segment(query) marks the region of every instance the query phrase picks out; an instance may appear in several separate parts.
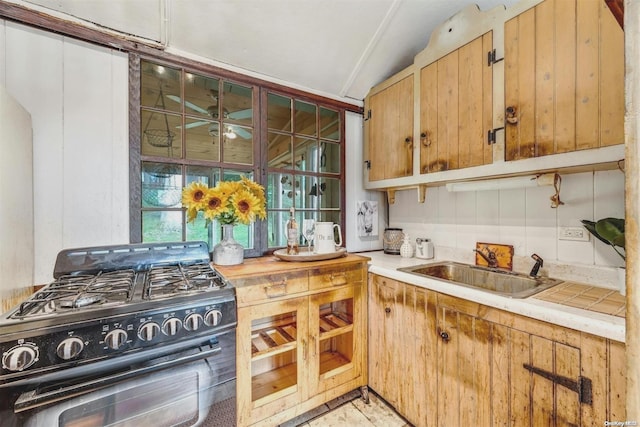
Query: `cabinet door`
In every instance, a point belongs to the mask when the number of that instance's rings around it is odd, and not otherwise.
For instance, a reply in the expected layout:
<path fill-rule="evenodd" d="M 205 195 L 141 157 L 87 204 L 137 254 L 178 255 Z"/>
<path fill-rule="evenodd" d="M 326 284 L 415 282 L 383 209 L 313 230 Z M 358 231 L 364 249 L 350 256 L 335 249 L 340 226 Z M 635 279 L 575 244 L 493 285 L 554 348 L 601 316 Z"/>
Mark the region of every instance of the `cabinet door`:
<path fill-rule="evenodd" d="M 438 425 L 496 425 L 491 423 L 491 337 L 492 327 L 491 323 L 445 307 L 437 307 L 437 331 L 439 338 L 437 349 L 438 370 L 437 377 L 438 391 L 437 395 L 438 403 Z"/>
<path fill-rule="evenodd" d="M 487 64 L 487 53 L 492 50 L 493 42 L 492 32 L 489 32 L 420 70 L 420 172 L 425 173 L 456 169 L 492 163 L 492 146 L 487 144 L 487 132 L 492 129 L 493 112 L 492 107 L 493 75 L 492 66 Z"/>
<path fill-rule="evenodd" d="M 369 385 L 393 405 L 395 409 L 415 426 L 427 426 L 436 425 L 437 384 L 436 379 L 436 351 L 435 294 L 425 289 L 384 278 L 373 276 L 370 293 L 369 318 Z"/>
<path fill-rule="evenodd" d="M 308 396 L 306 376 L 308 360 L 308 297 L 300 297 L 238 309 L 237 346 L 238 425 L 247 425 L 265 418 L 284 409 L 294 406 Z"/>
<path fill-rule="evenodd" d="M 398 308 L 401 304 L 403 291 L 403 284 L 394 280 L 375 275 L 371 275 L 369 295 L 369 361 L 369 385 L 388 402 L 393 406 L 397 408 L 399 397 L 401 391 L 400 382 L 403 377 L 398 363 L 400 323 L 399 312 Z"/>
<path fill-rule="evenodd" d="M 413 113 L 414 109 L 413 82 L 413 75 L 411 75 L 371 96 L 369 102 L 370 117 L 367 121 L 368 131 L 368 148 L 370 165 L 369 176 L 369 181 L 374 181 L 408 176 L 412 175 L 413 151 Z"/>
<path fill-rule="evenodd" d="M 364 326 L 360 320 L 360 314 L 362 309 L 361 282 L 355 285 L 311 296 L 309 300 L 310 356 L 308 371 L 311 396 L 320 393 L 345 383 L 362 375 L 363 348 L 361 344 L 366 342 Z"/>
<path fill-rule="evenodd" d="M 600 147 L 623 143 L 624 95 L 624 33 L 603 1 L 557 0 L 546 0 L 505 23 L 505 53 L 506 161 Z"/>

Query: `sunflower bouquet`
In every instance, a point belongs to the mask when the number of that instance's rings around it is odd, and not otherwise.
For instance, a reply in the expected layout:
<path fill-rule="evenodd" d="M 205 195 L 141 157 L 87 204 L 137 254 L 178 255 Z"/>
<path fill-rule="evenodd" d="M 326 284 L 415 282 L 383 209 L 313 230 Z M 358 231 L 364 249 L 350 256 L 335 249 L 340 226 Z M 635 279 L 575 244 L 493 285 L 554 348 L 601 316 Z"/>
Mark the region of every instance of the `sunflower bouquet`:
<path fill-rule="evenodd" d="M 249 224 L 259 218 L 266 219 L 266 201 L 264 187 L 243 176 L 240 181 L 221 181 L 214 187 L 210 188 L 201 182 L 194 182 L 183 188 L 182 195 L 182 205 L 187 209 L 187 221 L 191 222 L 196 219 L 198 212 L 202 211 L 207 223 L 216 220 L 221 224 Z"/>

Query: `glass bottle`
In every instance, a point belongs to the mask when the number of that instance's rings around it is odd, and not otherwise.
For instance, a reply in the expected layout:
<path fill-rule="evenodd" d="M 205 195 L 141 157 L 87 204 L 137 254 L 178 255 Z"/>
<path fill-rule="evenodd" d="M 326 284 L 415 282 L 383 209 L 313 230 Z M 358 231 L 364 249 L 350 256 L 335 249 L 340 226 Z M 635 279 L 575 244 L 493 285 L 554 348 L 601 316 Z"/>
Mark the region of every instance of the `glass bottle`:
<path fill-rule="evenodd" d="M 287 242 L 287 255 L 298 255 L 299 251 L 298 243 L 299 237 L 299 230 L 298 225 L 295 219 L 295 211 L 294 207 L 290 207 L 290 216 L 286 226 Z"/>

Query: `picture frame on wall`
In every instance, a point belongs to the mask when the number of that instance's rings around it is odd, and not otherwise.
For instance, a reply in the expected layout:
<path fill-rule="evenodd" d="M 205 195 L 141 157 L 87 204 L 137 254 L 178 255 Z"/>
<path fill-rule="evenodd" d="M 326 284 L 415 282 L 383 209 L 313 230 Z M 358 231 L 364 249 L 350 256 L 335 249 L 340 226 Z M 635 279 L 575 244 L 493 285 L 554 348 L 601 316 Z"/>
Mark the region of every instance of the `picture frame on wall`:
<path fill-rule="evenodd" d="M 358 237 L 363 237 L 378 236 L 378 201 L 356 201 L 356 215 L 357 233 Z"/>

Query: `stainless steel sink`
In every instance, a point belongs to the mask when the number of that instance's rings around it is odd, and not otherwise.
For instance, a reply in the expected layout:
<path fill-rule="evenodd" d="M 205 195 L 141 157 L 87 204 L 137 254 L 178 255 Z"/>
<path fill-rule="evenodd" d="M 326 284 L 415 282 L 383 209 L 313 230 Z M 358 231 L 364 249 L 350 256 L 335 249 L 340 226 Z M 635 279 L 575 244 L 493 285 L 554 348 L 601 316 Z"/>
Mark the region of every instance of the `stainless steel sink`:
<path fill-rule="evenodd" d="M 563 281 L 544 277 L 532 277 L 522 274 L 507 271 L 476 266 L 454 262 L 440 262 L 442 263 L 426 264 L 409 267 L 398 268 L 398 270 L 418 275 L 494 293 L 513 298 L 525 298 L 552 287 Z"/>

